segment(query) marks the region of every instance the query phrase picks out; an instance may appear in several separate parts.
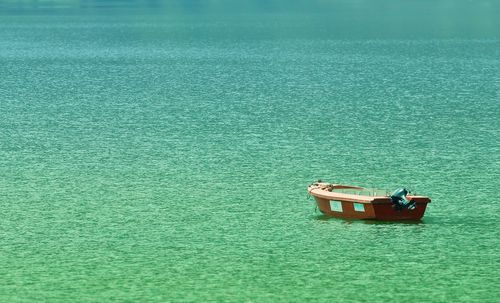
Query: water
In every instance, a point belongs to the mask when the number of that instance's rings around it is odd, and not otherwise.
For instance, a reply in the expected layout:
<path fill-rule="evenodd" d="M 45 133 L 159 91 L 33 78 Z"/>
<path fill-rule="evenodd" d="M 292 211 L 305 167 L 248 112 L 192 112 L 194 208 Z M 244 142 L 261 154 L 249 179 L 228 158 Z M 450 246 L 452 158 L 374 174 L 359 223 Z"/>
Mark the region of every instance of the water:
<path fill-rule="evenodd" d="M 499 5 L 493 1 L 342 1 L 200 2 L 196 1 L 148 2 L 2 2 L 0 11 L 0 302 L 44 301 L 52 302 L 131 301 L 164 302 L 497 302 L 500 266 L 498 221 L 500 80 Z M 306 196 L 306 185 L 317 179 L 356 185 L 393 189 L 404 185 L 433 198 L 422 222 L 416 224 L 351 221 L 324 218 Z"/>

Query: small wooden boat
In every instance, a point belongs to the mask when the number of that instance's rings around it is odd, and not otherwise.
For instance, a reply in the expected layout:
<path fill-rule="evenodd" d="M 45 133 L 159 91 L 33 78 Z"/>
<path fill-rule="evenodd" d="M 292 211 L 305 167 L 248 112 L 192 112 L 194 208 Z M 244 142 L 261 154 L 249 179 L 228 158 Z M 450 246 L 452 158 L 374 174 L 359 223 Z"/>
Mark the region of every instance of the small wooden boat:
<path fill-rule="evenodd" d="M 320 211 L 325 215 L 339 218 L 350 219 L 366 219 L 390 221 L 399 220 L 419 220 L 423 217 L 427 204 L 431 202 L 430 197 L 413 195 L 403 188 L 396 190 L 391 194 L 385 191 L 372 189 L 368 189 L 361 187 L 327 183 L 319 181 L 308 186 L 308 191 L 314 198 Z"/>

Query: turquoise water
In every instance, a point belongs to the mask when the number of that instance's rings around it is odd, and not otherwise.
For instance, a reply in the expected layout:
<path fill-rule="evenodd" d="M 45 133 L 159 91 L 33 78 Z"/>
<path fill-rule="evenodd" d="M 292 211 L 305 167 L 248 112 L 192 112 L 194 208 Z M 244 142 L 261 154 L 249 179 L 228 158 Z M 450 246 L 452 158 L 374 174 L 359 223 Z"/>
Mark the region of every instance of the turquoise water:
<path fill-rule="evenodd" d="M 227 1 L 117 2 L 1 2 L 0 7 L 0 291 L 0 302 L 98 302 L 498 302 L 500 278 L 499 234 L 500 92 L 499 5 L 494 1 L 385 1 L 241 1 L 238 5 Z M 306 194 L 306 186 L 316 179 L 390 189 L 405 185 L 433 199 L 422 222 L 414 224 L 347 221 L 322 217 Z"/>

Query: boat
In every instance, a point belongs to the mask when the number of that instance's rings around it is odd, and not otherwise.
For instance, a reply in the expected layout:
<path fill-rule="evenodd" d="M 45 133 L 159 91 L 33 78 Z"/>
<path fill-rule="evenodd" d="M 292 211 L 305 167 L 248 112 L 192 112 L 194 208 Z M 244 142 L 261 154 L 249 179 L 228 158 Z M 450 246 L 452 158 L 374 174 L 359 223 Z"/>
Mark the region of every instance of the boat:
<path fill-rule="evenodd" d="M 349 219 L 360 219 L 390 221 L 405 220 L 410 220 L 419 221 L 423 216 L 427 206 L 431 201 L 429 197 L 410 193 L 407 189 L 403 188 L 398 189 L 391 193 L 383 190 L 363 188 L 363 187 L 338 184 L 323 182 L 321 180 L 308 186 L 308 191 L 310 195 L 314 197 L 318 208 L 324 215 L 338 218 Z"/>

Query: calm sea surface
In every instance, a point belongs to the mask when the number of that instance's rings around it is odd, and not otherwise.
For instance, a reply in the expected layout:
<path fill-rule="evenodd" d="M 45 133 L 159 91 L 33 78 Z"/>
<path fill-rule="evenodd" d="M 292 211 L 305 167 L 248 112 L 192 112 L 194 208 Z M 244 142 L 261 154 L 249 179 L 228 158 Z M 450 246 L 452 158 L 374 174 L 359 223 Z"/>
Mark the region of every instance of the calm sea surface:
<path fill-rule="evenodd" d="M 50 2 L 4 1 L 0 2 L 0 302 L 140 302 L 497 302 L 500 298 L 500 206 L 500 7 L 497 1 L 383 1 L 134 1 L 54 1 Z M 319 214 L 305 187 L 317 179 L 392 190 L 402 185 L 433 198 L 422 222 L 410 224 L 329 219 Z"/>

